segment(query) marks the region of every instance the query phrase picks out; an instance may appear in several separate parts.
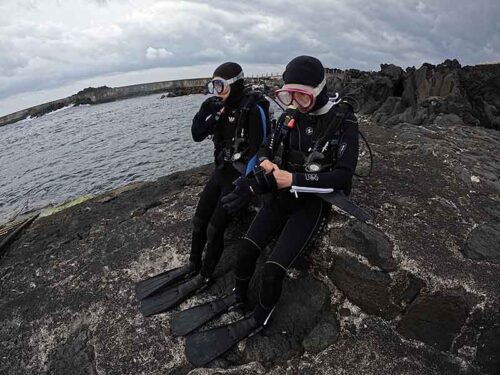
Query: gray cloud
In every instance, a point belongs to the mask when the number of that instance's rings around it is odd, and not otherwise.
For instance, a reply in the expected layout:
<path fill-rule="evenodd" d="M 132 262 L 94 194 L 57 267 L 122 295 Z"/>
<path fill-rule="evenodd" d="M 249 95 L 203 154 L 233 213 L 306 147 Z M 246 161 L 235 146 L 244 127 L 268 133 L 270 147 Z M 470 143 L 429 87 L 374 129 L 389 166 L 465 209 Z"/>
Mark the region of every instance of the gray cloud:
<path fill-rule="evenodd" d="M 283 64 L 298 54 L 309 54 L 317 56 L 328 66 L 344 68 L 377 69 L 380 63 L 392 62 L 403 66 L 418 65 L 426 61 L 436 63 L 448 58 L 456 58 L 467 64 L 498 60 L 500 47 L 500 2 L 481 0 L 473 2 L 463 0 L 427 1 L 366 0 L 338 1 L 315 0 L 298 2 L 257 0 L 250 2 L 216 0 L 209 3 L 202 1 L 106 0 L 61 2 L 53 0 L 5 0 L 0 5 L 0 99 L 24 92 L 58 87 L 75 81 L 101 75 L 162 67 L 177 67 L 204 64 L 216 64 L 229 59 L 245 64 Z"/>

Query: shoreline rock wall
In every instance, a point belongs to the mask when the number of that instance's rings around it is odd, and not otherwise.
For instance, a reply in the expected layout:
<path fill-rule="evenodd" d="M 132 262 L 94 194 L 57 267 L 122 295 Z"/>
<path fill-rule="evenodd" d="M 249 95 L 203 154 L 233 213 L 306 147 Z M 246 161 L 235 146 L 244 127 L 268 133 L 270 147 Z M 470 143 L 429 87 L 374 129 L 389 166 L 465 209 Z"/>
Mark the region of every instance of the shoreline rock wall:
<path fill-rule="evenodd" d="M 332 95 L 336 90 L 344 95 L 352 95 L 360 103 L 360 113 L 371 115 L 373 119 L 379 123 L 391 126 L 401 123 L 408 123 L 416 125 L 431 124 L 444 125 L 461 123 L 472 126 L 480 126 L 500 130 L 500 64 L 470 66 L 462 67 L 457 60 L 446 60 L 443 64 L 435 65 L 425 63 L 419 69 L 411 68 L 404 69 L 391 64 L 382 64 L 379 72 L 364 72 L 355 70 L 335 71 L 330 74 L 329 88 Z"/>

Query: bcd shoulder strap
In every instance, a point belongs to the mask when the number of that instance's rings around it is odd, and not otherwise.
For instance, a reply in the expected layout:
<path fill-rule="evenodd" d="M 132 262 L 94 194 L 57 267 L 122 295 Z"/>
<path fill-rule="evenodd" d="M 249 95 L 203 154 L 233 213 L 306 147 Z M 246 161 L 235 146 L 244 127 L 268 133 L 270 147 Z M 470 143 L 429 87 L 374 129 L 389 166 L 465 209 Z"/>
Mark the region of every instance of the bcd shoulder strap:
<path fill-rule="evenodd" d="M 263 127 L 267 132 L 267 122 L 269 121 L 268 117 L 265 113 L 268 112 L 269 106 L 269 102 L 265 98 L 262 92 L 250 89 L 246 89 L 244 95 L 244 99 L 243 99 L 239 109 L 238 120 L 237 125 L 235 131 L 235 139 L 244 138 L 245 130 L 248 126 L 247 121 L 250 110 L 256 105 L 260 108 L 259 111 L 264 111 L 265 120 L 265 125 L 263 122 Z"/>
<path fill-rule="evenodd" d="M 238 119 L 233 142 L 233 154 L 240 153 L 240 155 L 245 150 L 241 150 L 241 146 L 247 144 L 248 140 L 245 133 L 248 129 L 248 116 L 253 107 L 256 106 L 259 111 L 263 134 L 263 144 L 266 140 L 270 121 L 268 113 L 269 113 L 269 103 L 265 98 L 262 92 L 254 90 L 247 89 L 239 109 Z M 246 165 L 244 171 L 242 171 L 242 162 L 239 160 L 232 164 L 238 164 L 234 166 L 243 173 L 241 174 L 248 175 L 256 164 L 256 155 L 253 155 Z"/>

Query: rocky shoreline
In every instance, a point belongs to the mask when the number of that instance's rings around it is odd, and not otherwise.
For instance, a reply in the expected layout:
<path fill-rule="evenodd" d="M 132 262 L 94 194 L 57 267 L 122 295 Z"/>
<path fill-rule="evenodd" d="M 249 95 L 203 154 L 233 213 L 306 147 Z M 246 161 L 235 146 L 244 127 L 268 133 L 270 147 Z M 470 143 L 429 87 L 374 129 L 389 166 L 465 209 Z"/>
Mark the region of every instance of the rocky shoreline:
<path fill-rule="evenodd" d="M 205 369 L 193 369 L 183 357 L 183 340 L 169 335 L 170 312 L 146 320 L 140 315 L 134 296 L 134 282 L 185 262 L 188 257 L 191 223 L 198 196 L 210 172 L 210 165 L 166 176 L 155 182 L 133 184 L 78 203 L 35 220 L 7 249 L 0 261 L 0 373 L 17 374 L 276 374 L 496 374 L 500 372 L 500 194 L 500 139 L 499 126 L 500 65 L 462 67 L 455 61 L 448 60 L 437 66 L 425 64 L 420 69 L 382 65 L 380 72 L 329 71 L 330 89 L 353 96 L 359 103 L 361 128 L 370 142 L 376 160 L 372 177 L 356 180 L 352 199 L 372 213 L 374 220 L 365 225 L 336 211 L 319 239 L 294 266 L 284 286 L 284 294 L 270 328 L 244 342 Z M 255 211 L 254 207 L 245 219 L 232 224 L 227 235 L 227 249 L 216 271 L 216 280 L 210 289 L 181 305 L 183 309 L 227 292 L 232 288 L 231 267 L 236 255 L 235 242 L 245 231 Z M 95 102 L 110 99 L 109 87 L 81 93 Z M 236 318 L 233 312 L 210 324 L 226 323 Z M 366 153 L 359 166 L 366 168 Z M 252 285 L 257 289 L 258 271 Z"/>
<path fill-rule="evenodd" d="M 364 225 L 335 211 L 321 238 L 296 264 L 284 286 L 284 294 L 270 327 L 239 345 L 207 369 L 193 369 L 183 357 L 183 340 L 169 335 L 169 313 L 147 319 L 140 316 L 134 296 L 134 282 L 182 263 L 188 258 L 192 215 L 200 192 L 212 167 L 207 166 L 167 176 L 151 183 L 136 184 L 97 197 L 36 221 L 10 247 L 0 262 L 0 353 L 0 373 L 17 374 L 266 374 L 497 374 L 500 370 L 500 156 L 500 133 L 494 130 L 451 123 L 427 123 L 417 126 L 404 122 L 381 127 L 377 116 L 361 116 L 361 129 L 367 135 L 375 155 L 375 168 L 372 177 L 357 180 L 352 199 L 375 215 L 373 221 Z M 235 256 L 234 241 L 243 234 L 252 214 L 231 226 L 227 237 L 228 247 L 216 273 L 216 283 L 207 291 L 180 306 L 185 308 L 229 291 L 232 285 L 231 265 Z M 230 313 L 212 324 L 219 324 L 236 318 Z"/>
<path fill-rule="evenodd" d="M 343 70 L 326 68 L 329 93 L 332 97 L 337 92 L 354 97 L 359 103 L 360 113 L 371 116 L 376 122 L 386 125 L 395 125 L 401 123 L 410 123 L 416 125 L 436 123 L 440 125 L 459 124 L 478 126 L 500 130 L 500 63 L 462 67 L 458 60 L 447 60 L 437 65 L 425 63 L 419 68 L 409 67 L 405 70 L 393 64 L 381 64 L 379 72 L 367 72 L 354 69 Z M 162 97 L 206 93 L 205 85 L 209 78 L 202 78 L 149 83 L 120 87 L 89 87 L 69 97 L 40 105 L 0 117 L 0 127 L 30 117 L 38 117 L 70 105 L 97 104 L 139 96 L 162 93 Z M 269 89 L 268 94 L 273 95 L 273 90 L 281 86 L 282 81 L 274 77 L 246 78 L 247 83 L 255 84 L 264 82 Z"/>
<path fill-rule="evenodd" d="M 344 71 L 334 70 L 330 73 L 328 85 L 332 96 L 336 91 L 356 98 L 360 107 L 360 113 L 371 115 L 374 121 L 389 126 L 407 122 L 414 125 L 435 124 L 439 125 L 460 124 L 479 126 L 500 130 L 500 64 L 468 66 L 462 67 L 457 60 L 448 60 L 438 65 L 424 63 L 420 68 L 410 67 L 405 70 L 392 64 L 382 64 L 379 72 L 365 72 L 352 69 Z"/>

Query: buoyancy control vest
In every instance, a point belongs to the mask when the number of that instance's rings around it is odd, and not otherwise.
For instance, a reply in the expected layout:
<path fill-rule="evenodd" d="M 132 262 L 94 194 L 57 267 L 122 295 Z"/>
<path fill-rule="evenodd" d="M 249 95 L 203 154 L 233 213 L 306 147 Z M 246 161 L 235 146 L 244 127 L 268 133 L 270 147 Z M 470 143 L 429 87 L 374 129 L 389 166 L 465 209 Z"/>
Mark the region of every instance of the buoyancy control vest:
<path fill-rule="evenodd" d="M 290 172 L 321 172 L 331 170 L 335 165 L 340 151 L 344 120 L 352 108 L 348 103 L 341 102 L 336 105 L 326 114 L 322 116 L 303 114 L 296 110 L 288 110 L 283 113 L 278 122 L 269 145 L 271 153 L 274 157 L 274 162 L 279 166 Z M 292 131 L 295 127 L 297 131 Z"/>
<path fill-rule="evenodd" d="M 351 102 L 342 100 L 336 104 L 324 115 L 315 116 L 300 113 L 296 110 L 287 109 L 279 119 L 267 147 L 272 160 L 281 168 L 291 172 L 316 174 L 313 172 L 326 172 L 334 169 L 347 146 L 343 141 L 343 137 L 349 123 L 355 121 L 350 114 L 354 113 Z M 346 191 L 334 191 L 328 194 L 317 194 L 319 197 L 364 222 L 373 218 L 367 211 L 353 203 L 348 197 L 351 189 L 350 183 Z M 358 129 L 358 133 L 364 140 L 370 153 L 371 164 L 374 164 L 369 145 L 362 133 Z M 297 195 L 297 190 L 289 190 Z"/>
<path fill-rule="evenodd" d="M 230 111 L 226 114 L 228 129 L 214 135 L 214 142 L 220 144 L 216 157 L 216 164 L 219 166 L 229 163 L 243 175 L 247 175 L 252 171 L 256 161 L 256 155 L 249 155 L 248 150 L 250 146 L 249 141 L 249 114 L 253 107 L 256 107 L 259 113 L 263 138 L 263 142 L 265 141 L 270 128 L 269 103 L 261 92 L 256 90 L 245 89 L 242 100 L 237 108 Z"/>

